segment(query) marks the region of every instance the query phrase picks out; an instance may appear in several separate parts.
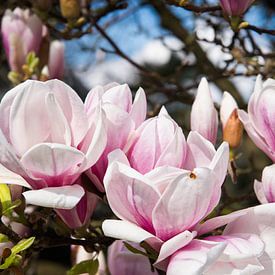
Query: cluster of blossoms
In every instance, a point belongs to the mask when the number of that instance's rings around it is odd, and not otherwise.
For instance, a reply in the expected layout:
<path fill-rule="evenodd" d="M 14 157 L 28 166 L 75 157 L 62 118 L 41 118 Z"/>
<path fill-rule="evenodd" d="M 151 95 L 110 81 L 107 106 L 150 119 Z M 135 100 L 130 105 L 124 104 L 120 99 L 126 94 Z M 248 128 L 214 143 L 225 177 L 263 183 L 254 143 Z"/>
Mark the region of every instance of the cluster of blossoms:
<path fill-rule="evenodd" d="M 29 78 L 50 79 L 55 78 L 62 79 L 64 72 L 64 44 L 58 40 L 50 41 L 48 30 L 47 28 L 36 14 L 32 14 L 29 9 L 23 10 L 17 7 L 14 11 L 6 10 L 1 23 L 1 32 L 3 44 L 11 71 L 9 75 L 12 82 L 17 83 Z"/>
<path fill-rule="evenodd" d="M 187 274 L 272 274 L 274 269 L 275 205 L 271 203 L 275 197 L 273 178 L 274 165 L 264 169 L 262 183 L 255 180 L 255 190 L 262 205 L 242 210 L 223 216 L 208 218 L 218 204 L 221 196 L 221 188 L 226 176 L 229 159 L 229 149 L 239 145 L 241 134 L 241 120 L 248 134 L 258 147 L 274 161 L 274 104 L 272 100 L 275 88 L 275 80 L 269 80 L 264 83 L 258 76 L 255 90 L 249 102 L 248 113 L 239 110 L 235 101 L 229 93 L 225 93 L 221 105 L 220 113 L 225 141 L 215 150 L 218 127 L 218 117 L 206 79 L 202 79 L 191 111 L 191 130 L 186 139 L 182 130 L 163 107 L 157 116 L 146 119 L 147 106 L 145 93 L 141 88 L 136 92 L 134 101 L 128 85 L 110 84 L 106 86 L 98 86 L 91 90 L 83 103 L 74 90 L 58 79 L 44 82 L 29 80 L 8 91 L 0 103 L 0 182 L 23 186 L 31 190 L 22 192 L 27 204 L 53 208 L 68 227 L 75 229 L 87 224 L 100 198 L 98 194 L 106 194 L 107 200 L 113 212 L 120 219 L 104 220 L 102 227 L 105 235 L 117 239 L 109 248 L 108 264 L 111 275 L 136 274 L 157 274 L 158 270 L 166 271 L 168 275 Z M 153 250 L 156 256 L 153 263 L 157 270 L 151 270 L 150 261 L 143 255 L 131 254 L 120 240 L 129 241 L 134 248 L 141 243 Z M 89 191 L 87 184 L 97 189 L 96 194 Z"/>

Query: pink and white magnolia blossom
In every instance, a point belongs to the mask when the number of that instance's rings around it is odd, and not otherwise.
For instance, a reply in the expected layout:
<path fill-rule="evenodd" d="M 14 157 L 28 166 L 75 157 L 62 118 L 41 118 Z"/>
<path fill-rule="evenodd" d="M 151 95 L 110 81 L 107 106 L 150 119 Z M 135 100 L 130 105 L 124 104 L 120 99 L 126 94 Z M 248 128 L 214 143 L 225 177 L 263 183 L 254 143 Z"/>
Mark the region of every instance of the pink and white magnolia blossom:
<path fill-rule="evenodd" d="M 275 80 L 269 79 L 263 83 L 261 77 L 262 76 L 258 76 L 253 94 L 251 96 L 248 103 L 248 112 L 241 110 L 239 112 L 239 117 L 244 126 L 245 129 L 249 136 L 259 149 L 260 148 L 264 152 L 275 162 L 275 116 L 274 112 L 275 108 Z"/>
<path fill-rule="evenodd" d="M 37 15 L 30 13 L 30 10 L 23 10 L 17 7 L 14 11 L 6 10 L 1 23 L 1 31 L 2 35 L 3 43 L 8 60 L 11 70 L 18 72 L 22 71 L 22 66 L 26 61 L 27 54 L 32 51 L 38 54 L 38 53 L 42 39 L 43 26 L 42 22 Z"/>
<path fill-rule="evenodd" d="M 162 263 L 177 250 L 190 242 L 196 237 L 197 233 L 194 229 L 214 208 L 218 203 L 220 196 L 220 189 L 226 175 L 229 156 L 229 152 L 227 143 L 223 143 L 220 147 L 217 152 L 210 146 L 214 146 L 208 141 L 200 142 L 205 139 L 195 132 L 188 136 L 189 141 L 188 150 L 194 152 L 189 152 L 189 158 L 193 172 L 166 165 L 161 166 L 143 174 L 132 168 L 125 154 L 119 150 L 112 152 L 109 156 L 109 165 L 104 179 L 104 183 L 107 197 L 109 204 L 113 211 L 121 220 L 106 220 L 103 224 L 103 230 L 105 235 L 120 239 L 136 242 L 146 241 L 160 253 L 157 262 L 161 267 L 165 266 L 166 261 Z M 177 152 L 171 151 L 172 154 Z"/>
<path fill-rule="evenodd" d="M 239 16 L 243 15 L 246 11 L 252 4 L 255 0 L 220 0 L 220 4 L 224 13 L 228 16 Z"/>
<path fill-rule="evenodd" d="M 177 124 L 169 115 L 163 106 L 158 116 L 147 120 L 141 124 L 139 128 L 133 133 L 124 150 L 131 165 L 131 167 L 143 174 L 147 173 L 153 169 L 161 166 L 168 165 L 179 168 L 182 167 L 186 156 L 186 143 L 184 135 L 181 128 Z"/>
<path fill-rule="evenodd" d="M 107 144 L 103 153 L 91 170 L 90 176 L 96 176 L 94 182 L 100 191 L 104 191 L 103 184 L 103 180 L 107 167 L 108 162 L 107 157 L 110 152 L 118 148 L 123 149 L 130 135 L 144 120 L 146 116 L 147 106 L 145 94 L 143 89 L 139 88 L 135 96 L 134 101 L 132 101 L 132 94 L 130 89 L 127 84 L 119 85 L 115 83 L 110 84 L 105 86 L 98 86 L 90 91 L 85 101 L 85 109 L 90 120 L 94 121 L 96 113 L 95 112 L 100 104 L 100 106 L 106 115 Z"/>
<path fill-rule="evenodd" d="M 28 80 L 6 93 L 0 104 L 0 164 L 13 172 L 7 173 L 7 170 L 0 169 L 0 178 L 2 182 L 23 185 L 32 189 L 23 193 L 27 203 L 47 207 L 70 209 L 76 206 L 85 193 L 81 185 L 77 180 L 83 172 L 92 166 L 99 158 L 105 148 L 106 142 L 106 133 L 104 127 L 104 113 L 99 107 L 93 120 L 89 120 L 84 108 L 84 104 L 74 90 L 59 80 L 52 80 L 45 82 Z M 81 202 L 80 209 L 85 206 Z"/>
<path fill-rule="evenodd" d="M 191 111 L 191 130 L 196 131 L 211 142 L 215 144 L 217 138 L 218 124 L 218 114 L 213 102 L 211 94 L 207 80 L 204 78 L 202 78 L 197 91 L 197 94 L 193 103 Z"/>
<path fill-rule="evenodd" d="M 270 203 L 275 202 L 275 164 L 268 166 L 263 169 L 262 177 L 262 181 L 261 182 L 257 180 L 254 181 L 254 189 L 257 197 L 260 202 L 264 204 L 265 203 Z"/>
<path fill-rule="evenodd" d="M 121 240 L 117 240 L 109 247 L 108 252 L 108 268 L 111 275 L 130 275 L 128 274 L 135 275 L 156 275 L 159 273 L 156 271 L 152 271 L 151 266 L 149 260 L 146 256 L 139 254 L 135 254 L 129 251 Z M 141 247 L 134 243 L 130 243 L 130 245 L 141 251 L 145 252 Z"/>

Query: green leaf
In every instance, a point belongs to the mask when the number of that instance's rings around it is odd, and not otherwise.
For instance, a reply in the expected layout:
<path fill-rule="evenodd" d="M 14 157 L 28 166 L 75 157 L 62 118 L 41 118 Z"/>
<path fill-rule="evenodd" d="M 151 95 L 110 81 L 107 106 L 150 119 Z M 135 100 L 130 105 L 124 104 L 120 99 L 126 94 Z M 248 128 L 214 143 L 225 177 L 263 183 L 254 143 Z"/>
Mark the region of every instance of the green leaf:
<path fill-rule="evenodd" d="M 3 213 L 8 209 L 11 204 L 11 195 L 9 187 L 8 188 L 7 184 L 0 184 L 0 199 L 2 206 L 2 211 Z"/>
<path fill-rule="evenodd" d="M 0 265 L 0 270 L 6 269 L 13 265 L 14 266 L 18 266 L 21 262 L 21 256 L 16 254 L 30 247 L 33 243 L 35 239 L 35 237 L 31 237 L 27 239 L 23 239 L 14 246 L 11 249 L 11 255 L 5 259 L 4 263 Z"/>
<path fill-rule="evenodd" d="M 5 259 L 4 263 L 0 265 L 0 269 L 3 269 L 1 270 L 9 268 L 13 263 L 14 262 L 17 255 L 16 254 L 12 254 L 7 258 Z"/>
<path fill-rule="evenodd" d="M 135 254 L 138 254 L 143 255 L 147 257 L 147 253 L 138 249 L 134 247 L 128 243 L 127 242 L 123 242 L 126 248 L 131 252 Z"/>
<path fill-rule="evenodd" d="M 67 275 L 76 275 L 80 274 L 87 273 L 90 275 L 94 275 L 96 274 L 98 270 L 99 264 L 97 259 L 93 260 L 89 260 L 83 261 L 75 265 L 68 271 L 67 270 Z"/>
<path fill-rule="evenodd" d="M 27 239 L 22 239 L 21 241 L 11 248 L 12 252 L 12 253 L 16 254 L 24 250 L 25 250 L 30 247 L 33 243 L 35 239 L 35 237 L 31 237 Z"/>
<path fill-rule="evenodd" d="M 4 243 L 9 241 L 8 237 L 5 235 L 1 233 L 0 234 L 0 243 Z"/>
<path fill-rule="evenodd" d="M 19 199 L 18 199 L 13 202 L 11 202 L 8 206 L 7 204 L 7 208 L 3 210 L 2 209 L 2 213 L 3 215 L 7 215 L 11 214 L 12 210 L 17 207 L 21 204 L 21 200 Z"/>

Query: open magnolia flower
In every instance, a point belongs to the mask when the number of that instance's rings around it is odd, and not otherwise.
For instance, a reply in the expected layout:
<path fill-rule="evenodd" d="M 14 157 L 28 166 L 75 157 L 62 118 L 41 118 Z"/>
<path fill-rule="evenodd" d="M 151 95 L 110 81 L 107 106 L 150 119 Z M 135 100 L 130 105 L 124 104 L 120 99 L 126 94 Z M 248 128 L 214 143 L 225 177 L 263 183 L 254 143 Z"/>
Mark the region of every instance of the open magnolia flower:
<path fill-rule="evenodd" d="M 1 182 L 21 184 L 34 190 L 23 192 L 27 202 L 36 205 L 64 209 L 72 209 L 84 195 L 84 190 L 77 180 L 83 172 L 89 168 L 98 160 L 106 145 L 106 133 L 104 127 L 104 113 L 99 107 L 95 111 L 94 120 L 89 120 L 81 100 L 75 92 L 63 82 L 56 80 L 41 82 L 32 80 L 23 83 L 10 90 L 3 98 L 0 105 L 0 163 L 8 169 L 22 177 L 22 182 L 17 178 L 1 172 Z"/>
<path fill-rule="evenodd" d="M 107 198 L 110 205 L 113 211 L 121 220 L 108 220 L 103 222 L 103 230 L 106 235 L 118 238 L 137 242 L 146 241 L 160 253 L 157 262 L 161 266 L 166 265 L 162 261 L 169 257 L 173 253 L 196 237 L 195 227 L 212 211 L 219 201 L 221 184 L 225 177 L 227 169 L 229 155 L 227 143 L 223 143 L 210 161 L 190 171 L 170 166 L 164 166 L 158 167 L 148 173 L 142 174 L 130 167 L 130 164 L 125 155 L 122 151 L 117 150 L 110 154 L 110 163 L 104 181 Z M 201 146 L 201 142 L 196 145 Z M 198 153 L 200 149 L 196 148 Z"/>
<path fill-rule="evenodd" d="M 179 250 L 170 258 L 167 273 L 169 275 L 173 275 L 180 274 L 180 271 L 184 270 L 186 274 L 194 275 L 207 274 L 205 275 L 216 274 L 261 274 L 265 275 L 274 274 L 275 261 L 274 252 L 275 252 L 273 239 L 275 235 L 275 225 L 274 221 L 275 211 L 275 203 L 258 206 L 242 210 L 238 212 L 225 216 L 218 217 L 208 221 L 198 227 L 198 234 L 203 234 L 209 230 L 213 230 L 215 227 L 223 225 L 225 220 L 229 221 L 228 218 L 232 218 L 221 235 L 207 237 L 199 240 L 192 240 L 190 243 Z"/>
<path fill-rule="evenodd" d="M 90 120 L 94 121 L 97 114 L 97 108 L 100 106 L 106 115 L 105 125 L 107 132 L 107 144 L 103 153 L 99 159 L 91 169 L 89 175 L 91 176 L 96 176 L 94 182 L 100 191 L 104 191 L 103 184 L 103 178 L 107 169 L 108 161 L 107 157 L 110 152 L 116 149 L 123 149 L 130 135 L 144 120 L 146 116 L 147 106 L 145 94 L 142 88 L 137 91 L 135 97 L 134 102 L 132 102 L 132 92 L 127 84 L 120 85 L 116 83 L 112 83 L 106 86 L 97 86 L 89 92 L 85 101 L 85 109 Z"/>
<path fill-rule="evenodd" d="M 263 83 L 261 77 L 262 76 L 258 76 L 253 94 L 252 95 L 249 100 L 248 107 L 248 112 L 241 110 L 239 112 L 239 117 L 243 124 L 245 129 L 250 137 L 256 145 L 259 148 L 270 157 L 275 162 L 275 141 L 274 137 L 275 129 L 275 115 L 274 117 L 275 101 L 274 99 L 275 95 L 275 80 L 269 79 Z"/>

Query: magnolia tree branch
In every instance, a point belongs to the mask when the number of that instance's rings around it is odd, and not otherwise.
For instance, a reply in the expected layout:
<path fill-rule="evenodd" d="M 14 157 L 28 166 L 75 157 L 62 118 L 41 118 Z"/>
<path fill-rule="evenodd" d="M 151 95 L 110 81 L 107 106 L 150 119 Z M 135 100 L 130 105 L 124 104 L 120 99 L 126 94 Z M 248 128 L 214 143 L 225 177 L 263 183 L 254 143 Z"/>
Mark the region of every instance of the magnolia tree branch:
<path fill-rule="evenodd" d="M 183 9 L 197 13 L 201 13 L 212 12 L 221 11 L 221 7 L 219 5 L 213 6 L 196 6 L 192 4 L 187 3 L 187 1 L 181 0 L 166 0 L 166 4 L 167 3 L 171 5 L 183 8 Z"/>
<path fill-rule="evenodd" d="M 223 71 L 216 67 L 208 58 L 206 54 L 201 47 L 197 41 L 194 35 L 189 33 L 183 26 L 181 20 L 168 9 L 167 6 L 160 1 L 156 0 L 149 1 L 153 6 L 156 11 L 159 15 L 161 20 L 161 25 L 175 35 L 179 39 L 182 41 L 188 50 L 188 51 L 193 52 L 196 57 L 197 61 L 200 65 L 198 68 L 202 74 L 206 75 L 210 77 L 215 78 L 215 83 L 222 91 L 229 90 L 238 102 L 240 107 L 246 106 L 242 98 L 238 92 L 235 86 L 229 80 L 225 79 L 218 78 L 223 75 Z"/>

